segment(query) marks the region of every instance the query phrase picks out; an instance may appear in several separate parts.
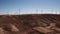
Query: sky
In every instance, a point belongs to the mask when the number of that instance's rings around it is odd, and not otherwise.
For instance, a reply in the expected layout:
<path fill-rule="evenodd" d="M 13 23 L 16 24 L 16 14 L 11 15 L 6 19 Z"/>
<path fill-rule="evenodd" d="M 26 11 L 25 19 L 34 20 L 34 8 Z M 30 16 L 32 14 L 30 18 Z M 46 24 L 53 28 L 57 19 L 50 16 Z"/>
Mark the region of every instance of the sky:
<path fill-rule="evenodd" d="M 20 13 L 24 13 L 25 12 L 26 13 L 33 12 L 31 13 L 36 12 L 46 12 L 55 11 L 59 12 L 60 10 L 60 0 L 0 0 L 0 13 L 6 13 L 4 12 L 9 13 L 19 13 L 20 10 Z"/>

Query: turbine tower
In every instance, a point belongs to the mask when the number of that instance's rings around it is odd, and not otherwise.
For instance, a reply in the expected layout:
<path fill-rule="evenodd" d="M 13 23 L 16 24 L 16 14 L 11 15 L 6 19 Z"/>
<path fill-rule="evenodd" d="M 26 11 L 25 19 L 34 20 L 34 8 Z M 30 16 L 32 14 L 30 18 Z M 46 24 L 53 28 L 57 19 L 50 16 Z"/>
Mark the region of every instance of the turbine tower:
<path fill-rule="evenodd" d="M 38 9 L 36 9 L 36 13 L 38 14 Z"/>
<path fill-rule="evenodd" d="M 20 16 L 20 7 L 18 13 Z"/>

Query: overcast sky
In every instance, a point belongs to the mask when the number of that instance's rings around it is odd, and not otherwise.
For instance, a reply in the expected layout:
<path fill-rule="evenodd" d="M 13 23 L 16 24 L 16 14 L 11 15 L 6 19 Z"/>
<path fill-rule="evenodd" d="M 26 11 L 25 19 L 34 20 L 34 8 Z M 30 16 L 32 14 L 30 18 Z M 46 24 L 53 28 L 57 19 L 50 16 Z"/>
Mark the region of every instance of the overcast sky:
<path fill-rule="evenodd" d="M 42 12 L 40 11 L 48 12 L 53 10 L 56 11 L 60 11 L 60 0 L 0 0 L 0 13 L 4 12 L 2 13 L 8 12 L 13 13 L 17 13 L 19 10 L 19 8 L 21 13 L 26 12 L 24 13 L 33 12 L 37 12 L 35 11 Z"/>

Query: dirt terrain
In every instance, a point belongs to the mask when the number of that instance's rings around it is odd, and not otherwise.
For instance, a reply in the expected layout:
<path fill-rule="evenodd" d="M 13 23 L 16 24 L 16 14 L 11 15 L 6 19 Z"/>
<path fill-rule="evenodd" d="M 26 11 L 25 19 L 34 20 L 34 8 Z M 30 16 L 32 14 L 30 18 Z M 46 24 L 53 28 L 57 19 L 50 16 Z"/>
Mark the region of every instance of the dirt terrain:
<path fill-rule="evenodd" d="M 60 34 L 60 15 L 58 14 L 27 14 L 23 15 L 0 15 L 0 34 Z"/>

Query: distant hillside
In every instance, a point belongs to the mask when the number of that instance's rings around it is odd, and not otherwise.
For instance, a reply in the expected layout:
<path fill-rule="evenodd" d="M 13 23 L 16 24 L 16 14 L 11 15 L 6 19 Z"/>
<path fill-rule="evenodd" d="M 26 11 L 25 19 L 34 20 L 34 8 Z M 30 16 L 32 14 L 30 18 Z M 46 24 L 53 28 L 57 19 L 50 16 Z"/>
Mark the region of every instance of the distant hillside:
<path fill-rule="evenodd" d="M 23 15 L 0 15 L 0 29 L 2 27 L 4 30 L 4 32 L 5 30 L 7 34 L 26 34 L 32 31 L 36 31 L 31 28 L 41 26 L 44 27 L 45 25 L 48 26 L 49 26 L 50 23 L 56 23 L 56 26 L 60 28 L 60 15 L 58 14 L 27 14 Z M 19 30 L 18 32 L 14 32 L 13 30 L 13 32 L 8 29 L 12 26 L 9 25 L 12 24 L 16 26 Z M 5 28 L 6 29 L 4 29 L 4 28 Z"/>

